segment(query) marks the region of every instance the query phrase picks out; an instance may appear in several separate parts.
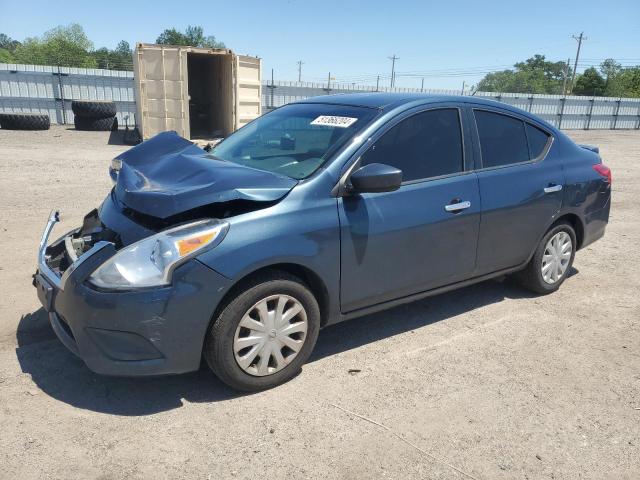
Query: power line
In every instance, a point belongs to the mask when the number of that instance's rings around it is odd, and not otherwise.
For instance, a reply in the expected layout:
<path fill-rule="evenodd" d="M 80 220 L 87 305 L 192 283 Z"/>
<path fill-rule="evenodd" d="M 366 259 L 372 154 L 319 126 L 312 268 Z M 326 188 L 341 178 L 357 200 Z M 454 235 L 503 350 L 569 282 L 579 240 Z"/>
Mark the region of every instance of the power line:
<path fill-rule="evenodd" d="M 393 62 L 391 74 L 366 73 L 347 75 L 336 75 L 340 82 L 349 83 L 357 82 L 364 83 L 370 82 L 379 86 L 381 81 L 391 80 L 395 88 L 398 78 L 421 80 L 423 78 L 435 78 L 480 77 L 490 73 L 500 72 L 506 69 L 517 70 L 512 64 L 474 66 L 470 67 L 450 67 L 437 69 L 423 70 L 397 71 Z M 598 68 L 602 62 L 598 59 L 588 59 L 578 58 L 578 62 L 572 71 L 570 67 L 571 59 L 565 60 L 548 59 L 546 62 L 560 64 L 559 77 L 564 84 L 566 74 L 566 83 L 564 91 L 569 93 L 576 68 L 588 68 L 593 67 Z M 628 60 L 623 63 L 616 59 L 623 69 L 628 66 L 633 67 L 639 64 Z M 307 77 L 308 80 L 324 80 L 318 77 Z M 395 55 L 389 60 L 396 60 L 400 58 Z M 583 40 L 587 39 L 583 34 Z"/>

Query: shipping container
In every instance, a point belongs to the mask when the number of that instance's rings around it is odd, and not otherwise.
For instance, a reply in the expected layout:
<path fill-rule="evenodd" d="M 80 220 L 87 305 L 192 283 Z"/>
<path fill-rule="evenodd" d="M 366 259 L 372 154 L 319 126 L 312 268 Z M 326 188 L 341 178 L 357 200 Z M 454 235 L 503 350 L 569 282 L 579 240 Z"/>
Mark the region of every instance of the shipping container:
<path fill-rule="evenodd" d="M 143 139 L 147 139 L 162 131 L 175 130 L 179 135 L 192 140 L 207 140 L 224 137 L 261 115 L 261 60 L 256 57 L 238 55 L 228 49 L 214 49 L 137 43 L 133 58 L 137 107 L 136 124 Z"/>

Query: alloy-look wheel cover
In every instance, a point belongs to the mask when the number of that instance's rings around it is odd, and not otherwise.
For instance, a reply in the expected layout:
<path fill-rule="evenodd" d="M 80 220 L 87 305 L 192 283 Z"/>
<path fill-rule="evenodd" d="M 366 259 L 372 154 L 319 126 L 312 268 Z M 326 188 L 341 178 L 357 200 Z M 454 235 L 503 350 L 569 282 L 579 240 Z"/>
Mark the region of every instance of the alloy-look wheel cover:
<path fill-rule="evenodd" d="M 235 360 L 242 370 L 253 376 L 264 376 L 271 375 L 285 368 L 298 355 L 306 340 L 308 325 L 307 314 L 301 303 L 296 299 L 288 295 L 280 294 L 267 297 L 254 304 L 243 316 L 236 330 L 233 343 L 233 349 Z"/>
<path fill-rule="evenodd" d="M 545 249 L 542 259 L 541 270 L 542 276 L 545 282 L 552 285 L 562 279 L 568 267 L 572 253 L 572 241 L 570 235 L 564 231 L 561 231 L 552 236 L 547 243 Z"/>

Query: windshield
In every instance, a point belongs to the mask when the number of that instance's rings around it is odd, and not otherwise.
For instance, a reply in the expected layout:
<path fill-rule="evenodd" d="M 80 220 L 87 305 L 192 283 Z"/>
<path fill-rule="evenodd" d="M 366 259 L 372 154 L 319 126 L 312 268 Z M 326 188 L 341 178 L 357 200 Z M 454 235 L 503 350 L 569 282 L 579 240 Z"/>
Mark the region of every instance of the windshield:
<path fill-rule="evenodd" d="M 211 153 L 219 159 L 267 171 L 283 174 L 296 179 L 302 179 L 307 177 L 324 164 L 327 159 L 375 117 L 377 110 L 368 108 L 327 104 L 292 104 L 280 108 L 254 121 L 236 132 L 213 149 Z"/>

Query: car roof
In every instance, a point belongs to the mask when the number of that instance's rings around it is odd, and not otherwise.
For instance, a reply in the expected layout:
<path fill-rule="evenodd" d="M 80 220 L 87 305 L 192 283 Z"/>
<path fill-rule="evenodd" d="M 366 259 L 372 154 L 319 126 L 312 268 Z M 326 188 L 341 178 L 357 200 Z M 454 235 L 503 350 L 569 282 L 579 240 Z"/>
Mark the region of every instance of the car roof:
<path fill-rule="evenodd" d="M 426 94 L 414 93 L 392 93 L 371 92 L 367 93 L 342 93 L 310 97 L 293 103 L 302 104 L 308 103 L 343 105 L 350 106 L 372 108 L 383 110 L 391 110 L 405 105 L 416 106 L 447 102 L 456 103 L 470 103 L 476 105 L 484 105 L 516 113 L 534 120 L 546 126 L 552 130 L 556 130 L 553 126 L 542 119 L 523 110 L 505 103 L 485 98 L 473 96 Z"/>
<path fill-rule="evenodd" d="M 364 107 L 382 109 L 386 109 L 417 101 L 422 100 L 426 103 L 459 100 L 464 97 L 438 95 L 434 95 L 402 93 L 383 93 L 372 92 L 368 93 L 340 93 L 329 95 L 314 96 L 295 103 L 313 103 L 334 104 Z"/>

